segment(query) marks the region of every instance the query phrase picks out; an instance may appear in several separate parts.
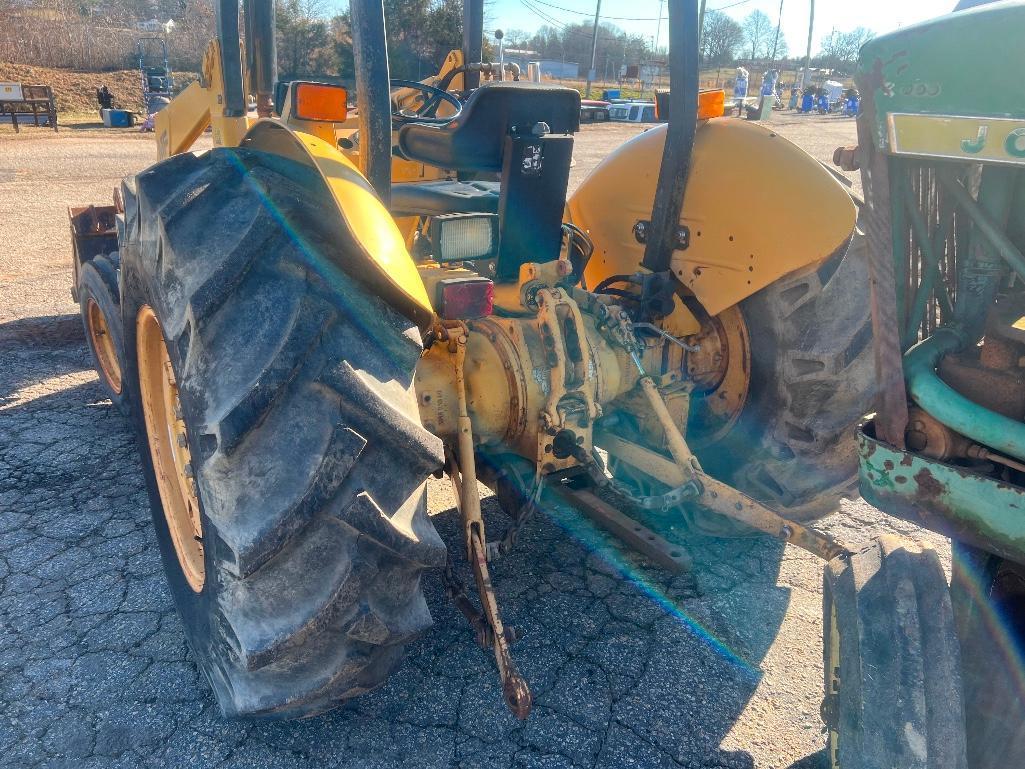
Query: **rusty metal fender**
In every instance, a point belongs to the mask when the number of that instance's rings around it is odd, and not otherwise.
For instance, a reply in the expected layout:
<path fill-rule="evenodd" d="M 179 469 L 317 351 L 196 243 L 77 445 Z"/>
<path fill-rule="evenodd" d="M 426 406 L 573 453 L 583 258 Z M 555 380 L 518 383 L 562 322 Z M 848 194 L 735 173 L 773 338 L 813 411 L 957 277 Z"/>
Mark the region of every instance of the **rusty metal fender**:
<path fill-rule="evenodd" d="M 433 317 L 433 309 L 420 275 L 394 220 L 375 194 L 372 187 L 354 164 L 333 146 L 313 135 L 291 129 L 273 120 L 267 119 L 256 122 L 241 142 L 239 146 L 279 155 L 316 170 L 324 185 L 323 193 L 333 203 L 338 216 L 352 234 L 359 248 L 345 256 L 358 260 L 362 264 L 345 265 L 346 269 L 372 285 L 382 297 L 422 328 L 429 326 Z"/>
<path fill-rule="evenodd" d="M 858 437 L 860 492 L 865 501 L 890 514 L 1025 565 L 1025 488 L 998 480 L 968 468 L 951 464 L 892 446 L 877 438 L 874 422 L 868 421 L 859 428 Z"/>
<path fill-rule="evenodd" d="M 675 252 L 671 267 L 681 284 L 693 292 L 709 315 L 715 315 L 793 271 L 824 260 L 846 245 L 854 230 L 857 210 L 844 188 L 808 154 L 771 130 L 750 122 L 730 119 L 710 119 L 699 125 L 681 219 L 689 231 L 689 247 Z M 593 286 L 609 275 L 637 272 L 645 249 L 633 234 L 636 222 L 649 220 L 667 128 L 662 125 L 640 134 L 612 153 L 588 176 L 569 200 L 568 209 L 572 222 L 587 230 L 596 248 L 584 275 L 588 286 Z"/>

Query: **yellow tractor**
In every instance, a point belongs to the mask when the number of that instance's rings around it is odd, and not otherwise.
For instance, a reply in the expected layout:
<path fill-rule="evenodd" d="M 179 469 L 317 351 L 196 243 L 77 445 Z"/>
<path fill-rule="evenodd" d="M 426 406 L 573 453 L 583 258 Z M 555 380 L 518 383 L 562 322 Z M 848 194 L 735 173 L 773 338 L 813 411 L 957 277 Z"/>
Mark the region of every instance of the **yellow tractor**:
<path fill-rule="evenodd" d="M 356 94 L 327 81 L 276 81 L 272 0 L 245 0 L 243 44 L 236 0 L 217 0 L 217 37 L 209 46 L 202 77 L 156 116 L 159 162 L 124 183 L 112 206 L 74 209 L 77 289 L 103 383 L 134 420 L 166 571 L 189 641 L 226 715 L 300 717 L 326 710 L 382 684 L 399 663 L 404 644 L 431 625 L 420 582 L 425 569 L 441 569 L 448 592 L 496 659 L 506 702 L 519 718 L 531 710 L 530 688 L 516 670 L 487 565 L 510 549 L 548 487 L 637 518 L 637 525 L 729 536 L 762 531 L 830 559 L 845 549 L 801 522 L 834 510 L 857 481 L 854 426 L 870 407 L 874 390 L 866 263 L 851 245 L 857 210 L 849 195 L 819 163 L 769 129 L 723 116 L 723 93 L 698 91 L 697 2 L 670 0 L 669 119 L 615 150 L 566 198 L 581 97 L 571 88 L 518 81 L 514 70 L 482 61 L 482 1 L 465 2 L 464 44 L 425 82 L 390 81 L 381 0 L 351 0 Z M 425 511 L 426 479 L 445 472 L 454 484 L 466 542 L 449 553 Z M 477 479 L 493 487 L 512 524 L 502 535 L 484 531 Z M 470 598 L 450 564 L 460 554 L 473 566 L 477 599 Z M 209 125 L 215 148 L 189 151 Z"/>

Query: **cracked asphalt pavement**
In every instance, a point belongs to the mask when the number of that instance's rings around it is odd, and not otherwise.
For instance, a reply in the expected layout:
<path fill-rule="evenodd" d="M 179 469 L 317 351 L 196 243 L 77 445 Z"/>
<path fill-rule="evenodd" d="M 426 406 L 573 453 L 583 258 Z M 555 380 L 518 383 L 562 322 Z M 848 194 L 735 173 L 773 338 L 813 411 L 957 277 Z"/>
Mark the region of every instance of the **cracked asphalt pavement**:
<path fill-rule="evenodd" d="M 120 176 L 142 169 L 153 157 L 152 139 L 126 134 L 65 130 L 57 134 L 30 131 L 0 134 L 0 766 L 21 767 L 644 767 L 764 767 L 802 769 L 824 766 L 821 716 L 821 565 L 811 555 L 763 538 L 690 541 L 694 571 L 674 578 L 620 547 L 571 509 L 554 502 L 522 532 L 518 548 L 493 566 L 504 618 L 525 633 L 512 651 L 535 695 L 535 711 L 527 722 L 517 722 L 504 708 L 492 657 L 477 647 L 465 622 L 445 597 L 438 575 L 426 578 L 426 593 L 436 626 L 408 648 L 404 665 L 386 686 L 328 715 L 299 722 L 252 723 L 223 720 L 191 656 L 164 580 L 134 442 L 127 421 L 103 398 L 68 290 L 70 282 L 66 205 L 106 201 Z M 890 519 L 857 500 L 823 523 L 832 534 L 854 543 L 886 529 L 931 542 L 946 556 L 945 541 Z M 578 139 L 576 179 L 637 127 L 589 126 Z M 448 485 L 440 480 L 429 487 L 430 510 L 449 548 L 461 546 Z M 486 521 L 497 532 L 506 522 L 491 499 L 485 501 Z M 810 120 L 797 128 L 821 136 Z"/>

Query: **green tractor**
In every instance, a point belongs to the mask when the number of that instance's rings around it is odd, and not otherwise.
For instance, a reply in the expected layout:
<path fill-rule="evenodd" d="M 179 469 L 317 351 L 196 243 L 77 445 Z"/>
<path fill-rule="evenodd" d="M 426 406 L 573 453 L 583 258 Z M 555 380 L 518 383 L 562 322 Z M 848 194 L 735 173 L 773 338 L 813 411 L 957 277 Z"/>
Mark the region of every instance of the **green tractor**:
<path fill-rule="evenodd" d="M 884 511 L 950 537 L 954 556 L 950 589 L 936 556 L 881 541 L 827 567 L 824 598 L 826 701 L 831 766 L 995 769 L 1025 765 L 1025 304 L 1025 84 L 1016 76 L 1025 60 L 1020 43 L 1025 3 L 1001 2 L 958 12 L 872 41 L 862 49 L 856 83 L 865 99 L 858 121 L 859 149 L 838 151 L 836 161 L 851 171 L 860 167 L 867 201 L 862 214 L 870 253 L 871 301 L 879 394 L 878 412 L 858 432 L 862 497 Z"/>

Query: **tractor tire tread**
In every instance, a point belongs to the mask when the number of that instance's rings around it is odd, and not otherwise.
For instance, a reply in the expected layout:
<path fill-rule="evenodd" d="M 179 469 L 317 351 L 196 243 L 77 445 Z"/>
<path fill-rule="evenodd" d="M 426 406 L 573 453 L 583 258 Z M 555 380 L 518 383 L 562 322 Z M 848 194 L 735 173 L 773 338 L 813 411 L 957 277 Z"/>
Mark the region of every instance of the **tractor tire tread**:
<path fill-rule="evenodd" d="M 351 279 L 333 260 L 323 209 L 306 189 L 302 168 L 245 149 L 215 149 L 201 156 L 178 155 L 141 174 L 125 189 L 127 238 L 134 313 L 142 302 L 153 301 L 174 363 L 193 456 L 204 522 L 209 600 L 206 622 L 187 623 L 187 634 L 225 714 L 272 717 L 310 716 L 380 685 L 401 660 L 401 648 L 432 623 L 421 587 L 422 570 L 444 564 L 445 548 L 425 513 L 425 478 L 442 460 L 441 442 L 421 426 L 410 377 L 421 348 L 416 328 Z M 361 382 L 359 390 L 341 389 L 336 369 L 351 371 Z M 394 426 L 400 426 L 405 451 L 394 453 Z"/>
<path fill-rule="evenodd" d="M 752 356 L 751 381 L 756 385 L 737 425 L 717 445 L 698 454 L 710 472 L 795 520 L 808 520 L 837 511 L 841 499 L 857 496 L 857 461 L 854 428 L 871 408 L 875 390 L 874 362 L 868 296 L 868 276 L 864 237 L 857 235 L 823 263 L 800 271 L 777 281 L 741 303 L 741 310 L 750 331 Z"/>
<path fill-rule="evenodd" d="M 830 696 L 829 641 L 834 605 L 840 636 L 840 690 L 829 710 L 839 736 L 838 764 L 851 769 L 875 769 L 882 766 L 898 766 L 908 769 L 966 769 L 964 715 L 961 697 L 960 658 L 947 582 L 938 556 L 931 548 L 914 546 L 893 535 L 883 535 L 853 554 L 833 559 L 825 568 L 823 596 L 824 654 L 827 702 Z"/>

